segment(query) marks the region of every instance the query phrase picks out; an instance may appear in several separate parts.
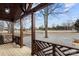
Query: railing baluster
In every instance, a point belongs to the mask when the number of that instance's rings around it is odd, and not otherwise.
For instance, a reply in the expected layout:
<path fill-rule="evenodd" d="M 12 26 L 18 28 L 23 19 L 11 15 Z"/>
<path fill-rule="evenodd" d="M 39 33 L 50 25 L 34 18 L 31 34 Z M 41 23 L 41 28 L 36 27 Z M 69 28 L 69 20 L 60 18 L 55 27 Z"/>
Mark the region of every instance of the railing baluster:
<path fill-rule="evenodd" d="M 56 56 L 55 51 L 56 53 L 55 49 L 56 45 L 52 45 L 53 47 L 53 56 Z"/>

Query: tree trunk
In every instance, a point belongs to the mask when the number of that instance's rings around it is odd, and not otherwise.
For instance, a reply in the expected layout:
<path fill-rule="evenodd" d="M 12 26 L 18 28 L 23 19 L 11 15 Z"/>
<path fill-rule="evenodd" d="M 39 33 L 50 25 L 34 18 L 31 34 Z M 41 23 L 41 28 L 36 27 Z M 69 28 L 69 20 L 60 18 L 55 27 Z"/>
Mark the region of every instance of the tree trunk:
<path fill-rule="evenodd" d="M 48 14 L 44 15 L 44 19 L 45 31 L 45 38 L 48 38 L 48 31 L 47 33 L 48 27 L 48 15 L 46 15 Z"/>
<path fill-rule="evenodd" d="M 8 33 L 12 33 L 12 28 L 13 30 L 12 26 L 12 22 L 7 22 L 8 28 Z"/>

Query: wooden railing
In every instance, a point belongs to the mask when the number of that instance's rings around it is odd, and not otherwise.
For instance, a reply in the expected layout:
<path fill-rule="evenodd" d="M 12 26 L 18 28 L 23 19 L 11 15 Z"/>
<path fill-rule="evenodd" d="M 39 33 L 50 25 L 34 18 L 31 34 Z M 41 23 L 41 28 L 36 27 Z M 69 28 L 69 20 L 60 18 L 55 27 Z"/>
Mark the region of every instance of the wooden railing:
<path fill-rule="evenodd" d="M 79 54 L 79 49 L 71 47 L 61 45 L 57 44 L 55 44 L 47 42 L 36 40 L 35 39 L 33 44 L 33 48 L 32 52 L 33 50 L 33 55 L 42 56 L 69 56 Z"/>

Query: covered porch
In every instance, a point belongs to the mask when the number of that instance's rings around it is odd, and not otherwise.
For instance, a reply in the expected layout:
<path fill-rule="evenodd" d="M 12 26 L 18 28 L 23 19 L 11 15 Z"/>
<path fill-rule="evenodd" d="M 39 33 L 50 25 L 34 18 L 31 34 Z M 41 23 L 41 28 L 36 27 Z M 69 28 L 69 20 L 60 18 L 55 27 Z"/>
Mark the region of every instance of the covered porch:
<path fill-rule="evenodd" d="M 19 4 L 21 3 L 16 4 L 18 3 L 12 4 L 14 3 L 10 4 L 6 3 L 7 4 L 0 4 L 0 11 L 1 9 L 0 14 L 0 20 L 5 21 L 11 22 L 12 30 L 11 28 L 11 33 L 1 33 L 0 36 L 1 36 L 0 39 L 6 39 L 7 36 L 10 40 L 11 39 L 8 43 L 8 41 L 3 42 L 5 41 L 1 41 L 1 42 L 0 45 L 1 43 L 0 48 L 0 55 L 3 56 L 26 56 L 33 55 L 33 45 L 35 38 L 35 27 L 34 23 L 35 25 L 34 12 L 35 12 L 49 5 L 51 5 L 46 3 L 41 3 L 36 6 L 32 8 L 32 3 L 27 3 Z M 23 18 L 27 16 L 28 15 L 31 14 L 31 21 L 32 19 L 31 24 L 32 28 L 31 29 L 31 46 L 29 47 L 24 45 L 23 42 L 23 27 L 22 22 Z M 15 34 L 14 24 L 15 24 L 18 19 L 20 22 L 19 26 L 20 24 L 20 31 L 19 35 L 17 34 Z"/>
<path fill-rule="evenodd" d="M 37 56 L 35 55 L 40 56 L 60 56 L 58 55 L 63 56 L 63 55 L 66 56 L 77 54 L 79 53 L 79 47 L 75 46 L 70 44 L 71 45 L 65 44 L 61 43 L 61 40 L 58 41 L 58 39 L 56 40 L 54 39 L 53 41 L 52 38 L 45 39 L 45 38 L 42 39 L 39 37 L 35 35 L 39 35 L 40 34 L 36 34 L 35 28 L 36 30 L 35 25 L 36 25 L 35 22 L 36 18 L 35 20 L 35 12 L 40 10 L 52 4 L 50 3 L 51 4 L 45 3 L 41 3 L 36 6 L 32 8 L 32 5 L 34 4 L 30 3 L 24 3 L 22 4 L 0 4 L 0 11 L 1 9 L 0 14 L 0 19 L 6 21 L 8 21 L 12 23 L 12 32 L 9 34 L 7 34 L 8 36 L 6 37 L 10 36 L 12 40 L 8 42 L 5 42 L 1 43 L 0 48 L 0 55 L 4 55 L 5 57 L 5 55 L 12 56 L 18 55 L 23 56 L 33 55 Z M 25 17 L 30 14 L 31 16 L 31 38 L 27 38 L 25 38 L 27 42 L 29 44 L 24 45 L 24 41 L 26 43 L 24 40 L 23 31 L 23 24 L 22 26 L 23 22 L 22 21 L 24 17 Z M 14 33 L 15 32 L 14 28 L 14 24 L 15 24 L 18 19 L 20 22 L 20 33 L 19 35 Z M 45 33 L 47 37 L 47 26 L 46 24 L 46 28 Z M 31 42 L 30 44 L 27 40 L 28 40 L 30 39 L 30 43 Z M 64 52 L 69 51 L 71 52 L 66 53 Z M 49 35 L 52 37 L 55 37 L 53 36 Z M 73 49 L 74 51 L 74 52 L 72 51 Z M 2 34 L 5 35 L 6 35 L 6 34 Z"/>

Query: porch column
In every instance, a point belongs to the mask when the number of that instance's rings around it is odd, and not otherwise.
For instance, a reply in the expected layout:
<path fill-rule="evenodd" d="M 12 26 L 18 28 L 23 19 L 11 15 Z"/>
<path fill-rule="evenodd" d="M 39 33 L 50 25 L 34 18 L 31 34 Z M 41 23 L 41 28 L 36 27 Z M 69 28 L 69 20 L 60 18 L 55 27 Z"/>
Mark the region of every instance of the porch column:
<path fill-rule="evenodd" d="M 12 22 L 12 30 L 11 28 L 12 32 L 12 42 L 14 42 L 14 22 Z"/>
<path fill-rule="evenodd" d="M 20 48 L 24 47 L 23 46 L 23 28 L 22 19 L 20 19 Z"/>
<path fill-rule="evenodd" d="M 34 49 L 33 46 L 34 48 L 35 38 L 35 20 L 34 13 L 32 13 L 31 16 L 31 41 L 32 41 L 31 45 L 32 43 L 31 48 L 32 49 L 31 52 L 32 50 L 31 55 L 35 54 L 34 53 Z"/>

